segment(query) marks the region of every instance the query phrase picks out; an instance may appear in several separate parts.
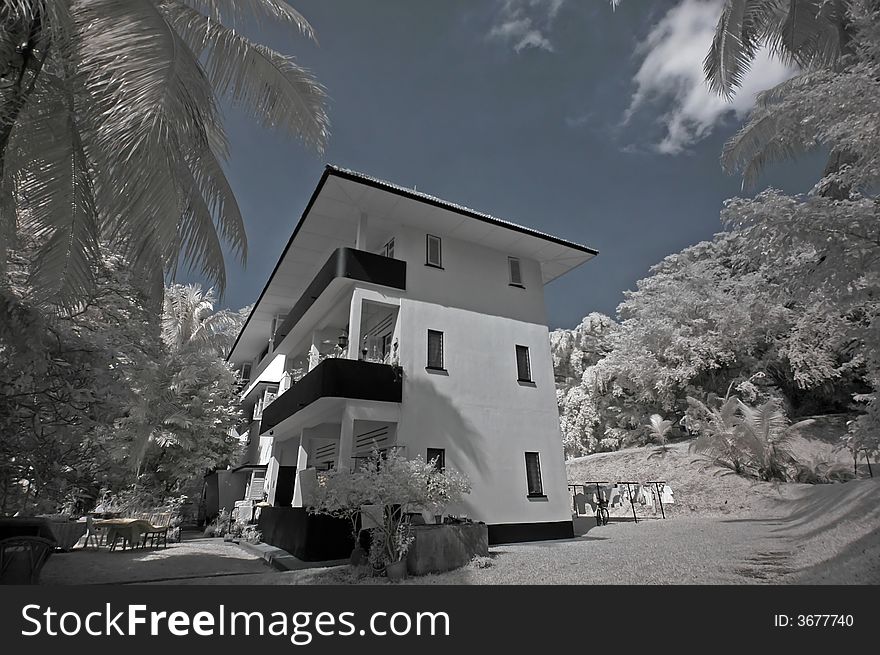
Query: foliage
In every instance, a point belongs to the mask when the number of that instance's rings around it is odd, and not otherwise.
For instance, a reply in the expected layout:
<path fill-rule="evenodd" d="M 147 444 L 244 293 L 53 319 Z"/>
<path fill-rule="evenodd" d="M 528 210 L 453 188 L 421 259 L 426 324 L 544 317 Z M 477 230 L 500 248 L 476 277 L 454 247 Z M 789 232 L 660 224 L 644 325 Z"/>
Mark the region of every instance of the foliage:
<path fill-rule="evenodd" d="M 796 482 L 811 484 L 826 484 L 846 481 L 855 478 L 853 470 L 838 462 L 826 462 L 815 455 L 807 461 L 796 462 L 793 478 Z"/>
<path fill-rule="evenodd" d="M 790 424 L 784 411 L 776 401 L 770 400 L 756 407 L 745 403 L 735 397 L 729 397 L 718 407 L 710 407 L 695 399 L 689 399 L 693 405 L 703 410 L 705 422 L 698 427 L 701 436 L 691 445 L 692 451 L 703 455 L 713 463 L 741 475 L 749 475 L 765 481 L 787 481 L 793 478 L 793 470 L 796 464 L 790 449 L 791 438 L 800 428 L 810 424 L 812 419 Z"/>
<path fill-rule="evenodd" d="M 659 445 L 665 449 L 667 444 L 668 434 L 674 422 L 664 418 L 659 414 L 651 414 L 650 421 L 647 426 L 650 440 Z"/>
<path fill-rule="evenodd" d="M 225 284 L 223 245 L 244 262 L 247 241 L 242 217 L 222 167 L 228 147 L 217 103 L 224 98 L 265 126 L 300 138 L 320 151 L 327 139 L 324 89 L 294 59 L 245 37 L 256 17 L 314 38 L 308 22 L 286 3 L 273 0 L 215 2 L 211 0 L 17 0 L 0 8 L 0 54 L 4 83 L 0 89 L 0 246 L 4 250 L 17 236 L 36 240 L 37 248 L 30 280 L 40 302 L 75 308 L 92 290 L 102 244 L 117 252 L 152 284 L 152 296 L 159 298 L 164 274 L 174 274 L 179 262 L 197 270 L 222 290 Z"/>
<path fill-rule="evenodd" d="M 704 61 L 704 70 L 711 89 L 730 98 L 741 83 L 750 65 L 763 47 L 769 47 L 772 54 L 786 62 L 796 64 L 803 69 L 822 68 L 834 63 L 847 46 L 848 34 L 846 28 L 847 21 L 846 2 L 842 0 L 726 0 L 716 30 L 712 45 Z"/>
<path fill-rule="evenodd" d="M 460 501 L 463 495 L 470 492 L 470 483 L 464 475 L 450 469 L 441 472 L 433 464 L 420 458 L 406 459 L 395 447 L 383 453 L 374 449 L 369 458 L 363 462 L 357 471 L 332 470 L 319 476 L 313 504 L 309 511 L 350 519 L 356 531 L 358 512 L 365 512 L 378 527 L 373 529 L 370 553 L 371 561 L 392 563 L 404 559 L 412 540 L 409 514 L 427 510 L 438 513 L 450 504 Z"/>
<path fill-rule="evenodd" d="M 5 434 L 0 446 L 0 512 L 53 511 L 63 505 L 78 513 L 92 507 L 102 488 L 148 495 L 152 506 L 163 504 L 166 498 L 199 492 L 192 488 L 205 471 L 231 459 L 238 442 L 228 431 L 238 422 L 236 377 L 214 348 L 186 347 L 177 352 L 161 340 L 159 321 L 120 257 L 105 252 L 95 287 L 76 312 L 54 316 L 26 299 L 35 297 L 27 283 L 27 251 L 20 252 L 22 263 L 9 270 L 15 287 L 0 290 L 0 424 Z"/>

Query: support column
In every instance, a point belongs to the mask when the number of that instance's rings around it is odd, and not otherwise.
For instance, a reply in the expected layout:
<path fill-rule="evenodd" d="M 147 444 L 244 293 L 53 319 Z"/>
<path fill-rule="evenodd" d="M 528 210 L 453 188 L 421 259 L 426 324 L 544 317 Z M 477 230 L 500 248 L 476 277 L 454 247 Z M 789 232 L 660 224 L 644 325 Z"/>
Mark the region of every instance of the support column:
<path fill-rule="evenodd" d="M 265 490 L 267 494 L 267 501 L 270 505 L 274 505 L 275 501 L 275 494 L 277 478 L 280 464 L 281 453 L 280 452 L 280 444 L 273 439 L 271 450 L 271 455 L 267 465 L 265 485 Z"/>
<path fill-rule="evenodd" d="M 366 250 L 367 226 L 368 224 L 367 213 L 361 212 L 357 226 L 356 249 L 361 250 Z"/>
<path fill-rule="evenodd" d="M 294 507 L 302 507 L 302 491 L 300 479 L 301 473 L 308 467 L 308 454 L 305 447 L 307 438 L 305 434 L 305 430 L 303 430 L 298 440 L 297 451 L 297 459 L 296 463 L 297 469 L 293 496 L 291 505 Z"/>
<path fill-rule="evenodd" d="M 340 439 L 337 462 L 337 468 L 340 470 L 351 470 L 352 462 L 353 440 L 353 424 L 354 420 L 349 409 L 347 407 L 343 412 L 341 427 Z"/>
<path fill-rule="evenodd" d="M 362 307 L 363 301 L 358 289 L 355 289 L 352 294 L 349 317 L 347 359 L 358 360 L 360 357 L 361 341 L 361 325 Z"/>

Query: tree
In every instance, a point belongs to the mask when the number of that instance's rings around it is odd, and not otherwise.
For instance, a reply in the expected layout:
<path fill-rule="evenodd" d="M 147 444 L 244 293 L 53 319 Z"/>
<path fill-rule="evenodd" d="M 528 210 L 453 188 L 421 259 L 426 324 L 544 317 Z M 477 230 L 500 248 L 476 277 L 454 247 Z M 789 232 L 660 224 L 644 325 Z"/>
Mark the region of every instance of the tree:
<path fill-rule="evenodd" d="M 649 432 L 649 438 L 655 443 L 661 446 L 665 451 L 669 432 L 673 425 L 673 421 L 664 418 L 659 414 L 651 414 L 649 422 L 646 426 Z"/>
<path fill-rule="evenodd" d="M 769 47 L 772 54 L 784 61 L 795 64 L 807 70 L 825 67 L 834 63 L 849 44 L 849 25 L 845 0 L 726 0 L 716 30 L 710 50 L 704 61 L 704 70 L 711 89 L 729 98 L 735 93 L 754 59 L 762 48 Z"/>
<path fill-rule="evenodd" d="M 188 284 L 186 285 L 173 285 L 165 289 L 162 322 L 162 339 L 172 352 L 180 352 L 186 350 L 210 349 L 224 358 L 243 324 L 242 314 L 228 310 L 214 311 L 214 305 L 217 301 L 213 288 L 203 292 L 201 285 Z"/>
<path fill-rule="evenodd" d="M 313 30 L 302 16 L 281 0 L 73 0 L 16 0 L 0 6 L 0 243 L 4 251 L 18 234 L 38 241 L 30 280 L 41 302 L 75 307 L 92 289 L 102 244 L 106 244 L 151 282 L 152 294 L 158 299 L 165 274 L 174 274 L 179 262 L 198 270 L 222 291 L 225 284 L 223 243 L 244 262 L 247 253 L 243 220 L 221 165 L 228 151 L 217 101 L 225 98 L 267 127 L 301 137 L 307 145 L 321 150 L 328 136 L 324 89 L 294 59 L 246 38 L 242 32 L 254 18 L 296 30 L 313 40 Z"/>

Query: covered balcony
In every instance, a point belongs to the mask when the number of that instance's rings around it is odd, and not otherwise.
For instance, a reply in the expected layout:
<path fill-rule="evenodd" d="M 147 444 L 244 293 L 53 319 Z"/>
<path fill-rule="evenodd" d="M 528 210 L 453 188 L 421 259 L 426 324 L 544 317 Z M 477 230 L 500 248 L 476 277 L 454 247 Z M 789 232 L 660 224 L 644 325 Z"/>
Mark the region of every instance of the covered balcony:
<path fill-rule="evenodd" d="M 277 346 L 330 286 L 337 280 L 349 279 L 401 290 L 406 289 L 406 262 L 370 252 L 345 247 L 335 250 L 291 309 L 272 337 L 273 343 Z"/>
<path fill-rule="evenodd" d="M 260 432 L 265 433 L 280 423 L 318 400 L 326 398 L 339 398 L 400 403 L 402 399 L 402 378 L 398 369 L 392 365 L 373 362 L 338 358 L 326 358 L 263 409 Z"/>

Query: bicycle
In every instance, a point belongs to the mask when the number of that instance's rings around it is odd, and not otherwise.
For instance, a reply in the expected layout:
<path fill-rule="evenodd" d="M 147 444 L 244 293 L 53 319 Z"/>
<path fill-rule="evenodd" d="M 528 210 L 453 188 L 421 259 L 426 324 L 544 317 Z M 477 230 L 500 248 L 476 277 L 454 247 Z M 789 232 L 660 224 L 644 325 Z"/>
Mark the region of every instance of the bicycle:
<path fill-rule="evenodd" d="M 607 525 L 609 521 L 608 501 L 604 500 L 597 500 L 596 518 L 597 526 Z"/>

